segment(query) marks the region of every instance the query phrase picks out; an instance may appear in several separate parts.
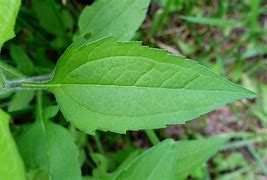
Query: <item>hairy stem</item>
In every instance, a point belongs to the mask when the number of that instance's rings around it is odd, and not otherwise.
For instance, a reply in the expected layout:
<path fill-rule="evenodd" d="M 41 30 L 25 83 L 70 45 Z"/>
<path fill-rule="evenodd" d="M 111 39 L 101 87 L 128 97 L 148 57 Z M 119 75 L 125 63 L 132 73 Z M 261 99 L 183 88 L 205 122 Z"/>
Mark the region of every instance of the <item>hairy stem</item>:
<path fill-rule="evenodd" d="M 52 79 L 52 74 L 48 74 L 48 75 L 41 76 L 37 76 L 30 78 L 22 78 L 18 80 L 7 80 L 6 83 L 6 88 L 11 90 L 16 88 L 21 89 L 29 88 L 32 89 L 43 89 L 47 87 L 44 83 Z"/>

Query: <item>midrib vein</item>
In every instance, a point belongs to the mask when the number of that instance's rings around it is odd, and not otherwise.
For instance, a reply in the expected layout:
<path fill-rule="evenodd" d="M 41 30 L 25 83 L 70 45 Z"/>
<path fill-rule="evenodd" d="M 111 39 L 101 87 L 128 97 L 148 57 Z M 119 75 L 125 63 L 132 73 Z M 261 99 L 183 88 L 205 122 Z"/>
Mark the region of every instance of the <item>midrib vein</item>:
<path fill-rule="evenodd" d="M 122 88 L 131 88 L 150 89 L 157 89 L 176 90 L 180 90 L 195 91 L 214 92 L 232 93 L 241 94 L 250 94 L 248 93 L 235 91 L 223 90 L 213 90 L 197 89 L 193 89 L 181 87 L 180 88 L 162 87 L 155 87 L 141 86 L 127 85 L 129 86 L 123 85 L 121 85 L 99 84 L 73 83 L 43 83 L 45 84 L 39 83 L 33 83 L 23 82 L 22 84 L 22 88 L 44 88 L 51 89 L 56 88 L 75 87 L 96 87 L 100 88 L 103 87 Z M 250 95 L 253 96 L 253 94 Z"/>

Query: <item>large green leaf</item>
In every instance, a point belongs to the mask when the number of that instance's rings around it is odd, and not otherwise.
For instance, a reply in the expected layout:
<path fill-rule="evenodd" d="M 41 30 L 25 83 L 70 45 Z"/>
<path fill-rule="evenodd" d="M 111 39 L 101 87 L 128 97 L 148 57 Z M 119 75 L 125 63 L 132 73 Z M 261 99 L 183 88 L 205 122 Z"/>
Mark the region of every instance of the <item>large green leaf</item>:
<path fill-rule="evenodd" d="M 113 174 L 111 179 L 117 180 L 124 179 L 144 179 L 148 180 L 159 179 L 166 179 L 170 180 L 175 179 L 182 179 L 189 175 L 202 165 L 206 161 L 218 151 L 225 142 L 226 139 L 218 138 L 210 138 L 208 139 L 204 139 L 188 141 L 180 141 L 176 142 L 172 139 L 168 139 L 162 142 L 148 150 L 143 153 L 125 165 Z"/>
<path fill-rule="evenodd" d="M 14 37 L 15 35 L 13 29 L 15 24 L 16 16 L 17 16 L 21 1 L 22 0 L 0 0 L 0 50 L 4 42 Z"/>
<path fill-rule="evenodd" d="M 1 109 L 0 110 L 0 160 L 0 179 L 4 179 L 9 180 L 14 179 L 18 180 L 22 180 L 26 179 L 25 176 L 24 167 L 23 163 L 19 154 L 15 143 L 9 129 L 9 125 L 10 116 Z"/>
<path fill-rule="evenodd" d="M 90 42 L 109 36 L 113 36 L 114 39 L 119 40 L 130 40 L 134 35 L 136 31 L 145 18 L 147 9 L 150 2 L 150 0 L 98 0 L 92 5 L 85 8 L 82 12 L 78 22 L 79 26 L 79 32 L 74 39 L 74 43 L 80 45 L 84 43 L 85 41 Z"/>
<path fill-rule="evenodd" d="M 55 95 L 60 108 L 66 119 L 72 123 L 78 128 L 88 133 L 93 134 L 96 129 L 113 131 L 114 132 L 123 133 L 127 130 L 134 130 L 150 128 L 161 128 L 166 126 L 166 124 L 178 124 L 197 117 L 227 103 L 243 98 L 250 97 L 254 97 L 254 93 L 232 83 L 197 63 L 180 56 L 169 55 L 164 51 L 141 46 L 139 42 L 112 42 L 107 40 L 103 40 L 82 47 L 78 49 L 70 48 L 60 59 L 56 67 L 55 75 L 52 81 L 44 84 L 37 85 L 51 90 Z M 23 84 L 26 88 L 29 84 Z"/>
<path fill-rule="evenodd" d="M 71 180 L 77 180 L 81 179 L 80 165 L 78 159 L 78 149 L 74 143 L 74 139 L 70 133 L 64 128 L 54 123 L 47 119 L 44 119 L 44 113 L 39 104 L 38 107 L 39 114 L 38 119 L 32 124 L 21 134 L 17 136 L 17 140 L 18 146 L 25 163 L 27 170 L 32 170 L 39 169 L 44 171 L 49 177 L 49 179 L 56 180 L 68 179 Z"/>

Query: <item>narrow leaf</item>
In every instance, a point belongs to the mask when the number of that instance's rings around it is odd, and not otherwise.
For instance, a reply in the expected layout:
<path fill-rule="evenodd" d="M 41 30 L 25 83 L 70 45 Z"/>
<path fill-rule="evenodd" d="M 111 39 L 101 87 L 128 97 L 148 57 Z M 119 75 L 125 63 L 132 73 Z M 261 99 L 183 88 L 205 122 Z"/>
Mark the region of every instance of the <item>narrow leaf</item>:
<path fill-rule="evenodd" d="M 70 51 L 65 53 L 56 67 L 55 75 L 52 81 L 40 85 L 46 87 L 54 93 L 61 110 L 66 119 L 72 123 L 78 128 L 88 133 L 93 134 L 96 129 L 121 133 L 125 133 L 126 130 L 133 130 L 165 127 L 168 124 L 180 124 L 188 120 L 195 118 L 227 103 L 243 98 L 256 96 L 252 92 L 232 83 L 197 63 L 180 56 L 169 55 L 164 51 L 141 46 L 139 42 L 112 42 L 107 40 L 103 40 L 95 43 L 84 46 L 78 49 L 71 48 Z"/>
<path fill-rule="evenodd" d="M 193 172 L 218 151 L 225 142 L 225 139 L 217 138 L 206 139 L 189 141 L 180 141 L 176 142 L 171 139 L 166 140 L 146 151 L 128 163 L 128 166 L 114 173 L 111 179 L 117 180 L 124 179 L 145 179 L 149 180 L 158 179 L 181 179 L 186 178 L 189 174 Z"/>
<path fill-rule="evenodd" d="M 15 143 L 9 129 L 9 125 L 10 116 L 2 110 L 0 108 L 0 150 L 1 148 L 0 155 L 0 178 L 3 179 L 12 180 L 10 179 L 22 180 L 26 179 L 25 176 L 24 167 L 23 163 L 19 154 Z"/>
<path fill-rule="evenodd" d="M 21 2 L 21 0 L 0 0 L 0 50 L 4 42 L 14 37 L 15 36 L 13 28 L 14 28 L 16 17 L 18 13 Z"/>
<path fill-rule="evenodd" d="M 98 0 L 92 5 L 85 8 L 81 14 L 78 24 L 79 24 L 79 32 L 74 39 L 74 44 L 82 45 L 85 41 L 90 42 L 109 36 L 113 36 L 115 40 L 124 40 L 122 41 L 130 40 L 134 36 L 136 31 L 146 17 L 146 13 L 150 0 Z"/>
<path fill-rule="evenodd" d="M 226 27 L 224 26 L 232 27 L 236 27 L 240 26 L 240 22 L 239 24 L 237 21 L 230 19 L 226 19 L 211 17 L 202 17 L 186 16 L 181 16 L 180 18 L 189 22 L 200 24 L 214 26 L 219 26 Z"/>

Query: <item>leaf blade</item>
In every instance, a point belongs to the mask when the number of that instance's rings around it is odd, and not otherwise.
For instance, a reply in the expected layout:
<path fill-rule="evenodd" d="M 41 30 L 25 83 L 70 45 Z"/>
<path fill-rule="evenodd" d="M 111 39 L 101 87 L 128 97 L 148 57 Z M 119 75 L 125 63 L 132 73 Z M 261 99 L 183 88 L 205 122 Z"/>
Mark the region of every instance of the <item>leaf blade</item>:
<path fill-rule="evenodd" d="M 145 18 L 147 9 L 150 2 L 150 0 L 134 0 L 136 1 L 126 0 L 121 1 L 119 0 L 99 0 L 92 5 L 85 8 L 82 12 L 78 23 L 80 31 L 74 39 L 74 43 L 80 45 L 84 44 L 84 42 L 92 42 L 99 39 L 109 36 L 113 36 L 114 40 L 123 40 L 121 41 L 130 40 L 134 36 L 135 32 L 139 27 Z"/>
<path fill-rule="evenodd" d="M 19 154 L 14 140 L 10 132 L 8 124 L 9 122 L 10 116 L 1 109 L 0 110 L 0 150 L 1 148 L 0 159 L 1 163 L 0 166 L 0 170 L 1 178 L 6 179 L 15 179 L 22 180 L 26 179 L 25 177 L 24 166 L 21 158 Z"/>
<path fill-rule="evenodd" d="M 52 122 L 48 119 L 45 119 L 46 115 L 43 109 L 42 96 L 41 90 L 37 95 L 37 105 L 36 112 L 37 110 L 36 120 L 33 124 L 29 125 L 27 129 L 19 135 L 17 137 L 18 146 L 25 163 L 28 170 L 34 170 L 38 169 L 44 171 L 49 177 L 49 179 L 53 179 L 57 180 L 64 179 L 71 179 L 77 180 L 81 179 L 81 174 L 80 167 L 78 159 L 78 149 L 74 142 L 74 139 L 70 133 L 64 128 Z"/>
<path fill-rule="evenodd" d="M 55 72 L 55 76 L 51 82 L 45 84 L 55 95 L 60 108 L 67 120 L 83 131 L 93 134 L 95 129 L 107 130 L 124 134 L 126 130 L 135 130 L 149 128 L 161 128 L 169 124 L 183 123 L 187 120 L 197 117 L 229 102 L 239 99 L 249 97 L 254 97 L 253 93 L 234 84 L 207 69 L 195 62 L 187 60 L 183 57 L 168 55 L 166 52 L 141 46 L 139 42 L 126 42 L 122 43 L 103 40 L 75 50 L 71 49 L 72 54 L 66 52 L 66 56 L 61 58 Z"/>
<path fill-rule="evenodd" d="M 39 168 L 43 170 L 48 174 L 50 178 L 55 179 L 80 179 L 80 172 L 78 160 L 78 150 L 75 146 L 72 137 L 66 129 L 48 121 L 43 126 L 38 121 L 28 127 L 26 131 L 17 138 L 19 149 L 25 162 L 28 169 L 34 169 Z"/>
<path fill-rule="evenodd" d="M 134 159 L 123 169 L 119 169 L 119 171 L 115 171 L 111 179 L 117 180 L 126 178 L 129 179 L 182 179 L 187 177 L 191 173 L 199 167 L 219 150 L 227 139 L 217 138 L 202 139 L 189 141 L 178 141 L 176 142 L 171 139 L 167 139 L 146 151 Z M 201 146 L 201 149 L 197 148 Z"/>
<path fill-rule="evenodd" d="M 14 28 L 16 17 L 18 13 L 21 2 L 20 0 L 0 0 L 0 40 L 0 50 L 4 42 L 14 37 L 15 36 L 13 28 Z"/>

